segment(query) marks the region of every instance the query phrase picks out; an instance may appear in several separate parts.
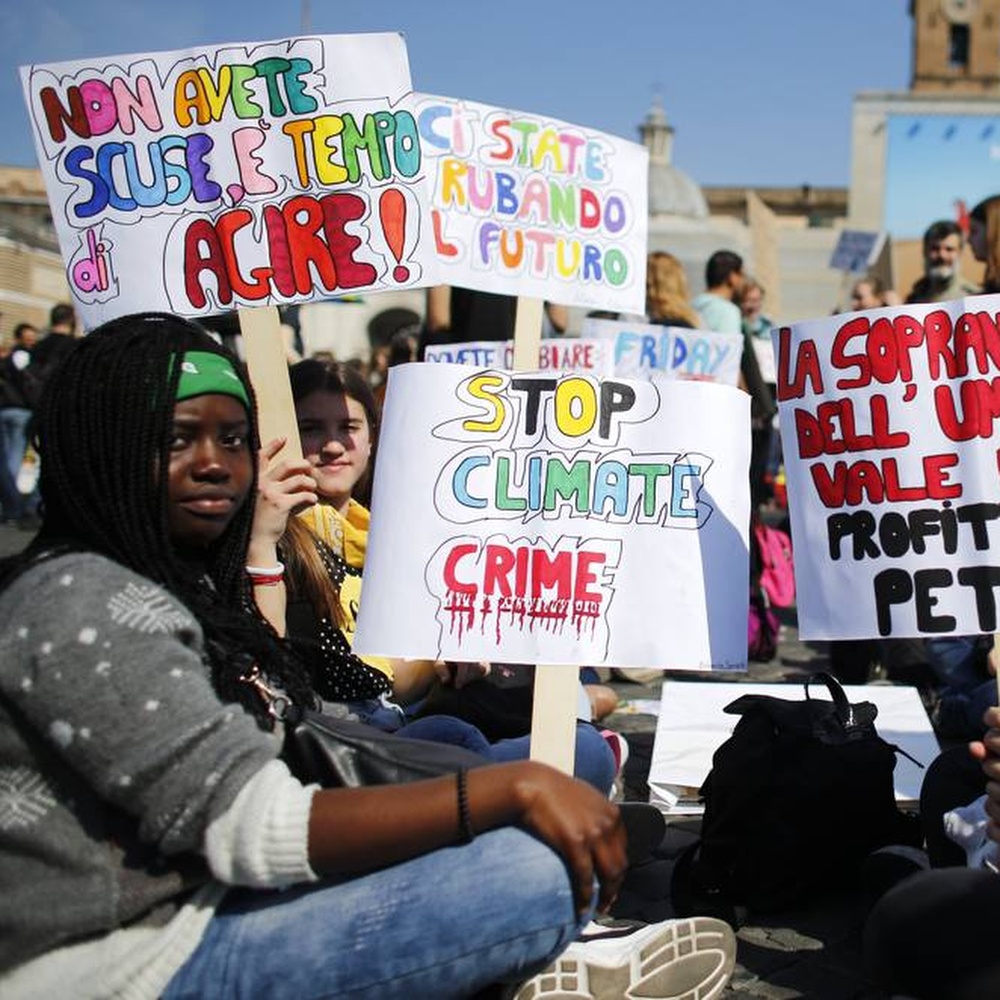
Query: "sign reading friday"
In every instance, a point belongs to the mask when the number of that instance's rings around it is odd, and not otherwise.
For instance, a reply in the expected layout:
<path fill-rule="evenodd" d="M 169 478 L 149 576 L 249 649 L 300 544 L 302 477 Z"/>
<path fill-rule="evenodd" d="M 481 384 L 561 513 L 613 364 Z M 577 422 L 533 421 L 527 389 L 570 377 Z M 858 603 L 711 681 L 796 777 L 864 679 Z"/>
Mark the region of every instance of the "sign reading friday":
<path fill-rule="evenodd" d="M 582 332 L 584 337 L 603 338 L 613 343 L 614 374 L 622 377 L 654 380 L 669 379 L 687 379 L 711 381 L 734 386 L 738 385 L 743 339 L 739 334 L 726 334 L 694 329 L 624 321 L 588 318 L 584 322 Z"/>
<path fill-rule="evenodd" d="M 21 77 L 72 293 L 87 327 L 128 312 L 155 309 L 195 316 L 242 306 L 302 301 L 344 293 L 421 284 L 434 248 L 420 235 L 428 229 L 420 143 L 415 119 L 404 100 L 411 87 L 406 49 L 398 34 L 312 37 L 22 67 Z"/>
<path fill-rule="evenodd" d="M 635 382 L 576 374 L 500 372 L 447 363 L 393 367 L 382 430 L 356 650 L 392 656 L 495 660 L 547 664 L 580 663 L 708 669 L 745 669 L 749 433 L 734 433 L 733 427 L 749 428 L 748 396 L 732 388 L 700 382 Z"/>
<path fill-rule="evenodd" d="M 416 114 L 429 174 L 433 178 L 432 221 L 441 282 L 508 295 L 519 295 L 582 307 L 641 313 L 645 306 L 645 268 L 647 233 L 648 153 L 644 147 L 615 137 L 545 117 L 449 98 L 418 95 Z"/>
<path fill-rule="evenodd" d="M 1000 296 L 984 296 L 944 303 L 873 310 L 779 328 L 773 334 L 777 359 L 777 385 L 795 551 L 798 613 L 803 638 L 825 639 L 991 633 L 997 630 L 997 589 L 1000 584 L 1000 519 L 997 430 L 1000 413 Z"/>

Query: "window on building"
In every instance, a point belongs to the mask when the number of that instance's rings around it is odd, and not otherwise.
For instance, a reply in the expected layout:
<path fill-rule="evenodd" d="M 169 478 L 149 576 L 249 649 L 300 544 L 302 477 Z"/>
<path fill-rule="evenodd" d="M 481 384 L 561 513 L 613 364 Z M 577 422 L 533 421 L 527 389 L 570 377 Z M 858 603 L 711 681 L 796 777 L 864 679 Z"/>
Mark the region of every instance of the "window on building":
<path fill-rule="evenodd" d="M 949 66 L 954 69 L 967 69 L 969 64 L 970 38 L 970 30 L 968 24 L 951 24 L 949 28 Z"/>

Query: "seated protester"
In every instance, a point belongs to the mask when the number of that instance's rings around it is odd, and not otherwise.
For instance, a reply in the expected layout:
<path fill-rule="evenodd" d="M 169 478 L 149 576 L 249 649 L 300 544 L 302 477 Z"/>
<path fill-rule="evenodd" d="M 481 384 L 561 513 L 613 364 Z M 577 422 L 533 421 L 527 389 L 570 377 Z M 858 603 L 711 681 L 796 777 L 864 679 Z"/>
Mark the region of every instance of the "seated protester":
<path fill-rule="evenodd" d="M 1000 878 L 996 875 L 1000 853 L 1000 709 L 991 706 L 984 715 L 985 737 L 966 748 L 951 748 L 934 761 L 921 789 L 921 819 L 925 827 L 932 870 L 917 871 L 891 888 L 874 907 L 865 926 L 865 957 L 873 978 L 891 994 L 930 1000 L 973 1000 L 1000 995 L 1000 967 L 992 921 L 1000 905 Z M 954 843 L 948 844 L 941 818 L 945 810 L 973 816 L 978 806 L 981 816 L 977 845 L 968 828 L 962 838 L 955 824 L 950 826 Z M 972 801 L 985 791 L 985 805 Z M 971 750 L 972 762 L 961 760 Z M 955 846 L 964 838 L 964 852 Z M 972 802 L 965 810 L 955 809 Z"/>
<path fill-rule="evenodd" d="M 265 996 L 467 997 L 492 982 L 524 980 L 573 942 L 597 905 L 606 909 L 618 889 L 626 862 L 618 809 L 594 790 L 543 765 L 523 761 L 400 786 L 326 790 L 300 784 L 282 762 L 280 733 L 246 676 L 255 666 L 296 705 L 317 703 L 307 672 L 278 635 L 248 607 L 247 545 L 254 508 L 256 431 L 251 387 L 222 350 L 193 323 L 151 313 L 114 320 L 77 342 L 51 377 L 38 414 L 44 522 L 34 543 L 0 568 L 0 767 L 10 790 L 0 826 L 0 992 L 6 999 L 65 995 L 150 998 Z M 295 472 L 264 518 L 303 500 Z M 664 939 L 681 931 L 665 924 L 653 932 Z M 680 956 L 657 962 L 681 973 Z M 731 969 L 732 935 L 724 941 Z"/>
<path fill-rule="evenodd" d="M 307 360 L 291 368 L 291 381 L 304 455 L 315 477 L 319 503 L 291 519 L 280 545 L 280 558 L 287 567 L 289 598 L 285 621 L 289 638 L 309 668 L 315 689 L 325 700 L 349 702 L 365 721 L 410 737 L 458 743 L 497 761 L 527 759 L 529 752 L 530 709 L 519 729 L 494 739 L 486 736 L 480 727 L 456 717 L 456 713 L 434 713 L 434 717 L 407 723 L 403 705 L 422 699 L 438 680 L 457 689 L 488 670 L 485 664 L 452 665 L 356 656 L 351 649 L 361 591 L 361 575 L 367 543 L 369 513 L 351 494 L 368 481 L 377 425 L 376 408 L 367 382 L 348 367 Z M 592 725 L 581 723 L 577 726 L 576 774 L 606 794 L 612 789 L 616 771 L 616 755 L 609 743 Z M 292 469 L 285 464 L 279 477 Z"/>

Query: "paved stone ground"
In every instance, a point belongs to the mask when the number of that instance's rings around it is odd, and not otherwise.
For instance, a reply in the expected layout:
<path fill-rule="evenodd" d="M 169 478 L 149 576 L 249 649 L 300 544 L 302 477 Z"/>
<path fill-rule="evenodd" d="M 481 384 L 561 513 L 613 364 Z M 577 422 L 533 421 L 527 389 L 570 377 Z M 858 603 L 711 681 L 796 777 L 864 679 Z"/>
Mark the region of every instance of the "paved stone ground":
<path fill-rule="evenodd" d="M 865 915 L 860 891 L 847 888 L 842 894 L 814 900 L 789 912 L 762 919 L 753 918 L 739 930 L 738 968 L 724 996 L 787 1000 L 800 997 L 812 1000 L 878 1000 L 884 996 L 866 981 L 861 962 L 861 932 Z M 780 612 L 782 623 L 778 654 L 770 664 L 753 664 L 743 680 L 757 682 L 798 681 L 812 671 L 829 666 L 825 644 L 805 644 L 798 639 L 794 610 Z M 625 798 L 646 800 L 648 792 L 644 785 L 643 759 L 646 771 L 656 720 L 651 716 L 615 712 L 606 724 L 628 735 L 633 751 Z M 667 885 L 663 884 L 664 865 L 644 872 L 639 868 L 630 879 L 628 896 L 632 909 L 648 920 L 657 920 L 669 915 L 666 906 Z M 665 846 L 680 848 L 697 836 L 698 820 L 685 819 L 671 822 Z M 622 699 L 659 699 L 660 681 L 645 685 L 617 681 L 613 684 Z M 20 551 L 32 536 L 8 525 L 0 525 L 0 556 Z"/>

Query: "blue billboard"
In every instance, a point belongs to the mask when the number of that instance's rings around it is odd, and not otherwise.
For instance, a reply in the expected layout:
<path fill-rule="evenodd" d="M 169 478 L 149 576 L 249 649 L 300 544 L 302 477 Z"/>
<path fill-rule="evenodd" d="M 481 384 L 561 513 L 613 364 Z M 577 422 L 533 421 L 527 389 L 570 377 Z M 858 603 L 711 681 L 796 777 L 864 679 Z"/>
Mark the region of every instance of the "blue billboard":
<path fill-rule="evenodd" d="M 895 240 L 919 239 L 929 224 L 939 219 L 962 221 L 964 212 L 989 195 L 1000 193 L 1000 115 L 890 114 L 887 118 L 886 166 L 883 226 Z"/>

